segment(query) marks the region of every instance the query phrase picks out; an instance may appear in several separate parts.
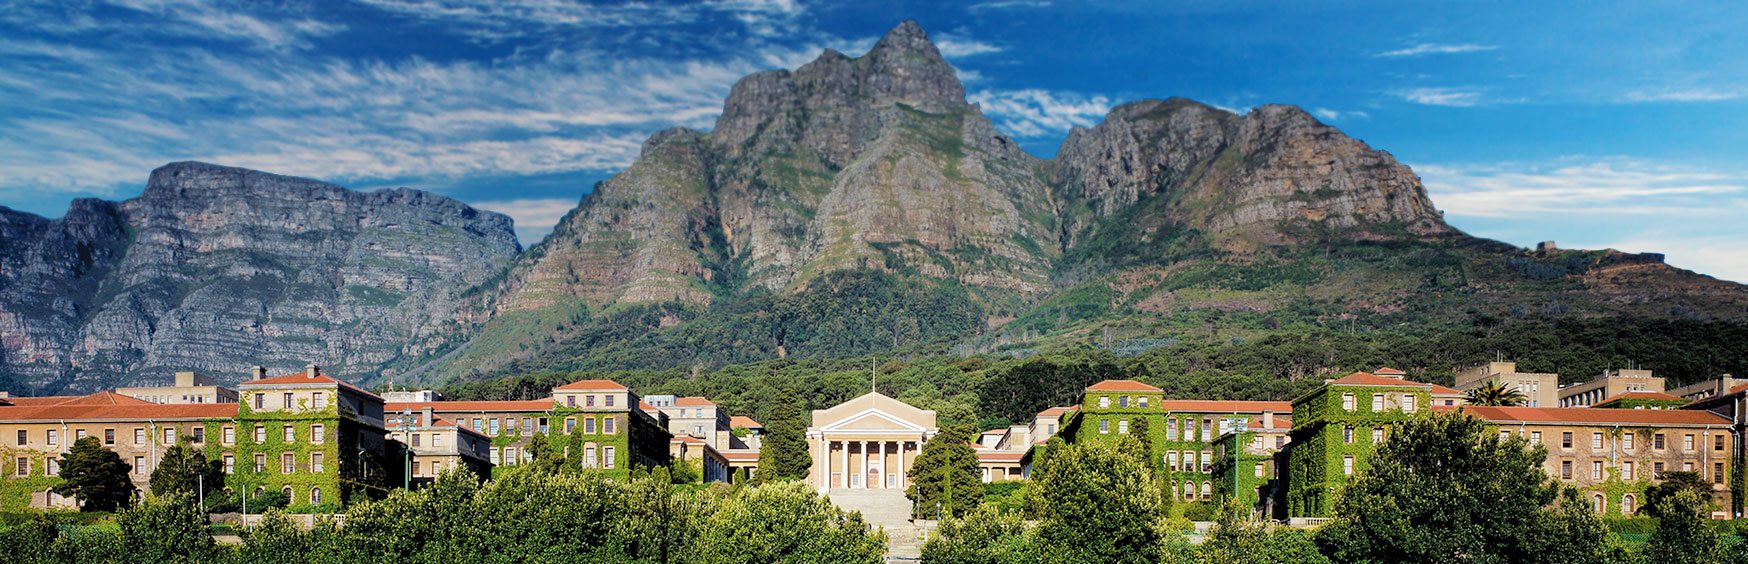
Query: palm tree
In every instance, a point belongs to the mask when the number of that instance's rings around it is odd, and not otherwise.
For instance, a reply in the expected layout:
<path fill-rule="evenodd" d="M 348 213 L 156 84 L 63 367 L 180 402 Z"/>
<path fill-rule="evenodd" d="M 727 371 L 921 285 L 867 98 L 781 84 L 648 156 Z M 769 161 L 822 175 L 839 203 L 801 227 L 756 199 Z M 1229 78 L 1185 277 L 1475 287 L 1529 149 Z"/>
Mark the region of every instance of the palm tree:
<path fill-rule="evenodd" d="M 1507 388 L 1497 382 L 1485 382 L 1480 386 L 1469 390 L 1466 394 L 1466 400 L 1470 405 L 1493 406 L 1520 406 L 1526 404 L 1526 398 L 1522 392 L 1514 388 Z"/>

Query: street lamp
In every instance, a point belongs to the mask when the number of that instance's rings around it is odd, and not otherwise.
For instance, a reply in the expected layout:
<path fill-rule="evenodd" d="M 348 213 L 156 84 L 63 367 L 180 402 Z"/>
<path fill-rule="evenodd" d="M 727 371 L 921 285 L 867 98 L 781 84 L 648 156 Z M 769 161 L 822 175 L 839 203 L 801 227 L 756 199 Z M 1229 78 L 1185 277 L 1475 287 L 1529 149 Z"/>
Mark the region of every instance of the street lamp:
<path fill-rule="evenodd" d="M 409 428 L 412 424 L 412 412 L 410 408 L 403 408 L 400 420 L 400 424 L 404 439 L 401 444 L 405 459 L 403 466 L 404 482 L 404 490 L 410 492 L 410 477 L 411 473 L 410 458 L 411 453 L 409 445 L 411 434 Z"/>

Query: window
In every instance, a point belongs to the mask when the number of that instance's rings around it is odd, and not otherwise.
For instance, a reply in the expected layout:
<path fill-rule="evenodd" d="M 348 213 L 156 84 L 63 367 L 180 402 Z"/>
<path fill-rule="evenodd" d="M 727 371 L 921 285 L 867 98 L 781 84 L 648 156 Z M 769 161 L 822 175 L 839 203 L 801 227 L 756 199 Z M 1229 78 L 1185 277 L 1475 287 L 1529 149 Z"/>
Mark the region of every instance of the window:
<path fill-rule="evenodd" d="M 322 502 L 322 492 L 319 486 L 311 489 L 311 499 L 310 503 L 313 505 L 320 505 Z"/>
<path fill-rule="evenodd" d="M 291 425 L 283 425 L 283 440 L 286 442 L 295 442 L 295 428 Z"/>
<path fill-rule="evenodd" d="M 482 432 L 484 431 L 484 426 L 482 418 L 477 417 L 472 419 L 471 429 Z"/>
<path fill-rule="evenodd" d="M 264 444 L 266 435 L 264 425 L 256 425 L 254 431 L 254 442 L 258 444 Z"/>
<path fill-rule="evenodd" d="M 1186 482 L 1183 487 L 1184 497 L 1186 499 L 1193 499 L 1194 495 L 1194 483 L 1190 482 Z"/>
<path fill-rule="evenodd" d="M 489 453 L 490 457 L 490 461 L 494 466 L 503 464 L 502 463 L 499 450 L 495 448 L 491 448 Z"/>
<path fill-rule="evenodd" d="M 1695 448 L 1695 436 L 1692 434 L 1685 434 L 1683 441 L 1683 451 L 1693 451 Z"/>
<path fill-rule="evenodd" d="M 1633 481 L 1637 479 L 1637 476 L 1635 472 L 1635 465 L 1633 461 L 1624 461 L 1621 466 L 1623 475 L 1622 478 L 1625 481 Z"/>
<path fill-rule="evenodd" d="M 1343 428 L 1343 440 L 1344 444 L 1352 444 L 1354 441 L 1354 429 L 1351 425 Z"/>
<path fill-rule="evenodd" d="M 584 451 L 584 461 L 583 466 L 586 468 L 594 468 L 597 464 L 597 455 L 595 447 L 586 447 Z"/>
<path fill-rule="evenodd" d="M 1371 440 L 1374 445 L 1382 442 L 1384 437 L 1384 432 L 1382 428 L 1373 428 L 1371 431 Z"/>
<path fill-rule="evenodd" d="M 1168 468 L 1174 471 L 1178 470 L 1178 453 L 1174 451 L 1166 453 L 1167 458 L 1166 462 Z"/>
<path fill-rule="evenodd" d="M 1593 480 L 1603 480 L 1603 461 L 1592 461 L 1591 476 L 1589 477 Z"/>
<path fill-rule="evenodd" d="M 1129 407 L 1129 396 L 1119 396 L 1119 407 L 1124 408 Z"/>
<path fill-rule="evenodd" d="M 28 432 L 23 429 L 16 431 L 16 444 L 19 446 L 24 446 L 27 444 L 27 440 Z"/>
<path fill-rule="evenodd" d="M 45 464 L 45 475 L 51 477 L 58 476 L 59 472 L 59 459 L 51 456 L 46 459 Z"/>
<path fill-rule="evenodd" d="M 146 433 L 144 428 L 134 428 L 134 445 L 142 445 L 146 443 Z"/>
<path fill-rule="evenodd" d="M 1265 477 L 1266 472 L 1264 463 L 1259 462 L 1254 464 L 1254 477 L 1259 478 Z"/>
<path fill-rule="evenodd" d="M 1128 420 L 1119 420 L 1118 425 L 1118 434 L 1128 434 Z"/>
<path fill-rule="evenodd" d="M 1694 462 L 1688 461 L 1683 463 L 1683 471 L 1688 472 L 1692 472 L 1694 469 Z"/>
<path fill-rule="evenodd" d="M 1562 440 L 1561 447 L 1564 449 L 1570 449 L 1573 445 L 1573 432 L 1562 432 Z"/>
<path fill-rule="evenodd" d="M 1110 404 L 1110 396 L 1101 396 L 1099 399 L 1099 408 L 1108 408 Z"/>
<path fill-rule="evenodd" d="M 254 472 L 265 472 L 265 454 L 255 454 L 255 465 Z"/>
<path fill-rule="evenodd" d="M 516 435 L 516 419 L 513 417 L 503 419 L 504 423 L 505 433 L 509 435 Z"/>
<path fill-rule="evenodd" d="M 1205 440 L 1212 438 L 1211 432 L 1212 428 L 1211 421 L 1205 418 L 1202 422 L 1200 439 Z"/>
<path fill-rule="evenodd" d="M 538 418 L 538 433 L 549 433 L 549 426 L 547 418 L 543 417 Z"/>
<path fill-rule="evenodd" d="M 1605 497 L 1601 494 L 1597 494 L 1593 496 L 1593 510 L 1597 513 L 1603 513 L 1606 509 Z"/>
<path fill-rule="evenodd" d="M 443 440 L 442 442 L 443 434 L 433 433 L 431 436 L 431 447 L 443 447 Z"/>
<path fill-rule="evenodd" d="M 603 447 L 604 457 L 604 467 L 608 469 L 616 468 L 616 452 L 615 447 L 611 446 Z M 610 403 L 612 396 L 607 396 Z"/>
<path fill-rule="evenodd" d="M 1138 398 L 1138 403 L 1139 407 L 1144 408 L 1148 407 L 1148 397 L 1143 396 Z"/>
<path fill-rule="evenodd" d="M 1201 498 L 1205 500 L 1211 498 L 1211 482 L 1203 482 L 1201 486 Z"/>
<path fill-rule="evenodd" d="M 1372 411 L 1377 412 L 1384 410 L 1384 394 L 1377 393 L 1372 396 Z"/>
<path fill-rule="evenodd" d="M 522 433 L 526 434 L 530 433 L 533 429 L 531 422 L 531 418 L 527 417 L 523 417 L 521 421 L 521 425 Z"/>
<path fill-rule="evenodd" d="M 282 394 L 283 402 L 283 409 L 290 409 L 293 405 L 293 393 L 287 392 Z"/>
<path fill-rule="evenodd" d="M 1510 431 L 1506 430 L 1500 430 L 1499 433 L 1499 440 L 1502 442 L 1509 440 L 1510 436 Z"/>
<path fill-rule="evenodd" d="M 564 425 L 564 432 L 569 435 L 573 430 L 576 422 L 575 418 L 566 418 Z"/>
<path fill-rule="evenodd" d="M 1531 432 L 1531 436 L 1530 445 L 1540 445 L 1542 442 L 1542 436 L 1541 432 L 1537 431 Z"/>
<path fill-rule="evenodd" d="M 1652 477 L 1654 479 L 1662 479 L 1664 471 L 1664 462 L 1653 462 Z"/>
<path fill-rule="evenodd" d="M 1405 413 L 1414 413 L 1416 410 L 1416 404 L 1417 396 L 1411 395 L 1404 395 L 1402 398 L 1402 408 Z"/>
<path fill-rule="evenodd" d="M 1343 473 L 1347 476 L 1352 476 L 1354 469 L 1354 456 L 1349 455 L 1344 457 L 1343 462 Z"/>
<path fill-rule="evenodd" d="M 615 395 L 606 395 L 604 397 L 605 407 L 615 407 Z"/>
<path fill-rule="evenodd" d="M 518 462 L 517 455 L 517 451 L 515 447 L 504 447 L 504 457 L 505 463 L 513 465 Z"/>
<path fill-rule="evenodd" d="M 46 441 L 47 445 L 58 445 L 58 430 L 52 429 L 47 430 Z M 143 442 L 143 440 L 139 442 Z"/>
<path fill-rule="evenodd" d="M 1621 509 L 1623 514 L 1630 515 L 1636 511 L 1636 496 L 1632 494 L 1625 494 L 1622 499 Z"/>
<path fill-rule="evenodd" d="M 86 438 L 88 432 L 84 429 L 75 429 L 75 441 Z"/>
<path fill-rule="evenodd" d="M 135 456 L 133 465 L 134 473 L 143 475 L 149 473 L 145 466 L 145 458 L 142 456 Z"/>
<path fill-rule="evenodd" d="M 1178 423 L 1176 419 L 1167 419 L 1166 424 L 1166 436 L 1167 440 L 1178 440 Z"/>
<path fill-rule="evenodd" d="M 1283 447 L 1286 441 L 1286 437 L 1278 435 L 1275 438 L 1275 448 L 1279 449 Z"/>
<path fill-rule="evenodd" d="M 1099 425 L 1099 432 L 1102 434 L 1109 434 L 1109 423 L 1110 423 L 1108 419 L 1101 419 Z"/>
<path fill-rule="evenodd" d="M 310 442 L 317 444 L 323 444 L 325 441 L 325 425 L 321 424 L 312 424 L 310 431 Z"/>
<path fill-rule="evenodd" d="M 1593 433 L 1592 442 L 1592 450 L 1598 450 L 1603 448 L 1603 433 Z"/>
<path fill-rule="evenodd" d="M 1715 462 L 1713 465 L 1713 483 L 1721 484 L 1724 483 L 1725 474 L 1724 469 L 1724 463 L 1720 462 Z"/>
<path fill-rule="evenodd" d="M 1212 451 L 1202 451 L 1200 459 L 1200 471 L 1205 473 L 1211 470 L 1212 455 Z"/>
<path fill-rule="evenodd" d="M 1561 479 L 1568 480 L 1572 479 L 1572 463 L 1568 460 L 1563 460 L 1561 463 Z"/>
<path fill-rule="evenodd" d="M 1621 439 L 1622 448 L 1629 451 L 1633 449 L 1635 436 L 1632 432 L 1624 433 Z"/>
<path fill-rule="evenodd" d="M 1714 437 L 1714 451 L 1723 451 L 1725 448 L 1725 435 L 1719 434 Z"/>
<path fill-rule="evenodd" d="M 282 492 L 289 501 L 294 500 L 294 492 L 291 486 L 287 486 L 283 488 Z"/>
<path fill-rule="evenodd" d="M 282 456 L 282 473 L 287 474 L 295 473 L 295 455 L 291 453 L 284 453 Z"/>
<path fill-rule="evenodd" d="M 609 434 L 615 434 L 615 426 L 617 418 L 613 416 L 607 416 L 603 422 L 604 428 L 603 432 Z"/>
<path fill-rule="evenodd" d="M 1342 396 L 1343 411 L 1355 411 L 1355 396 L 1351 393 L 1344 393 Z"/>
<path fill-rule="evenodd" d="M 596 417 L 587 417 L 583 419 L 583 433 L 590 434 L 596 433 Z"/>
<path fill-rule="evenodd" d="M 416 447 L 421 446 L 421 434 L 417 433 L 411 433 L 411 446 Z"/>
<path fill-rule="evenodd" d="M 233 455 L 226 455 L 223 457 L 224 473 L 228 475 L 234 473 L 235 460 Z"/>
<path fill-rule="evenodd" d="M 260 409 L 264 409 L 264 403 L 265 393 L 259 393 L 254 395 L 254 408 L 259 410 Z"/>
<path fill-rule="evenodd" d="M 1652 446 L 1654 450 L 1662 450 L 1666 448 L 1665 439 L 1665 434 L 1661 433 L 1658 433 L 1653 435 L 1653 444 Z"/>
<path fill-rule="evenodd" d="M 163 431 L 163 437 L 164 445 L 169 446 L 176 444 L 176 429 L 172 428 L 165 428 Z"/>
<path fill-rule="evenodd" d="M 325 392 L 318 392 L 313 392 L 312 403 L 313 408 L 318 409 L 325 409 L 326 405 L 326 397 Z"/>
<path fill-rule="evenodd" d="M 222 428 L 222 440 L 225 445 L 229 445 L 234 444 L 235 438 L 235 431 L 234 427 L 227 426 Z"/>
<path fill-rule="evenodd" d="M 572 395 L 566 396 L 567 403 L 567 407 L 577 407 L 576 400 L 576 396 Z"/>
<path fill-rule="evenodd" d="M 19 457 L 16 459 L 15 474 L 19 477 L 26 477 L 30 475 L 30 460 L 26 457 Z"/>
<path fill-rule="evenodd" d="M 585 407 L 595 407 L 595 395 L 585 395 Z"/>
<path fill-rule="evenodd" d="M 311 453 L 310 458 L 311 472 L 318 473 L 324 472 L 324 457 L 322 453 Z"/>

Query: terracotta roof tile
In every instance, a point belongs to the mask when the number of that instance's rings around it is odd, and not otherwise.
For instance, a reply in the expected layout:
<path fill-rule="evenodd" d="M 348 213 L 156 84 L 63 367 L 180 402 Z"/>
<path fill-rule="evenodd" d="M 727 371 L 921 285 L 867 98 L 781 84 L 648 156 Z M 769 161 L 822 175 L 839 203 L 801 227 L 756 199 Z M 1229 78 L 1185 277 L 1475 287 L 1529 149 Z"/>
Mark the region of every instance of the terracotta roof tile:
<path fill-rule="evenodd" d="M 760 458 L 760 450 L 738 449 L 725 450 L 720 453 L 726 458 L 731 461 L 746 463 L 747 462 L 758 462 Z"/>
<path fill-rule="evenodd" d="M 1017 462 L 1022 459 L 1025 454 L 1025 451 L 1013 451 L 991 450 L 977 450 L 976 455 L 980 462 Z"/>
<path fill-rule="evenodd" d="M 1264 411 L 1273 411 L 1278 414 L 1291 413 L 1291 401 L 1241 401 L 1219 400 L 1174 400 L 1168 399 L 1160 402 L 1159 406 L 1162 410 L 1170 412 L 1240 413 L 1260 413 Z"/>
<path fill-rule="evenodd" d="M 305 371 L 291 374 L 255 380 L 242 381 L 238 385 L 239 389 L 254 386 L 303 385 L 314 383 L 320 383 L 325 384 L 332 383 L 372 397 L 380 397 L 373 393 L 350 383 L 320 374 L 310 378 Z"/>
<path fill-rule="evenodd" d="M 674 406 L 679 407 L 714 407 L 716 404 L 703 397 L 680 397 L 675 399 Z"/>
<path fill-rule="evenodd" d="M 1285 417 L 1277 415 L 1274 419 L 1272 429 L 1291 429 L 1291 421 L 1290 417 Z M 1250 421 L 1246 428 L 1260 429 L 1264 429 L 1262 420 L 1259 418 Z"/>
<path fill-rule="evenodd" d="M 1135 380 L 1105 380 L 1087 388 L 1087 391 L 1127 391 L 1150 392 L 1158 392 L 1162 391 L 1161 389 Z"/>
<path fill-rule="evenodd" d="M 1730 419 L 1710 412 L 1698 410 L 1648 410 L 1593 408 L 1562 408 L 1475 406 L 1460 407 L 1466 412 L 1492 422 L 1624 424 L 1659 425 L 1729 425 Z"/>
<path fill-rule="evenodd" d="M 1059 417 L 1067 413 L 1067 412 L 1077 410 L 1079 406 L 1069 406 L 1065 407 L 1052 407 L 1040 412 L 1035 416 L 1039 417 Z"/>
<path fill-rule="evenodd" d="M 751 418 L 746 416 L 732 416 L 730 419 L 730 427 L 739 427 L 751 429 L 762 429 L 763 425 Z"/>
<path fill-rule="evenodd" d="M 612 380 L 592 379 L 574 382 L 555 388 L 555 391 L 561 390 L 570 391 L 629 391 L 628 388 Z"/>
<path fill-rule="evenodd" d="M 1435 384 L 1428 384 L 1431 388 L 1432 393 L 1436 395 L 1465 395 L 1464 393 L 1453 388 Z"/>
<path fill-rule="evenodd" d="M 1371 372 L 1376 375 L 1400 376 L 1404 376 L 1407 374 L 1400 370 L 1388 367 L 1381 367 Z"/>
<path fill-rule="evenodd" d="M 483 412 L 487 411 L 510 412 L 537 412 L 552 409 L 555 405 L 553 401 L 548 399 L 519 401 L 446 401 L 424 402 L 398 402 L 385 404 L 385 412 L 393 414 L 407 408 L 417 413 L 428 406 L 436 412 Z"/>
<path fill-rule="evenodd" d="M 121 405 L 84 404 L 0 407 L 0 421 L 45 420 L 126 420 L 226 418 L 235 417 L 238 412 L 238 403 L 188 404 L 158 404 L 146 403 Z"/>
<path fill-rule="evenodd" d="M 1361 372 L 1356 372 L 1330 382 L 1329 385 L 1376 386 L 1389 386 L 1432 387 L 1428 384 L 1384 377 L 1369 373 Z"/>

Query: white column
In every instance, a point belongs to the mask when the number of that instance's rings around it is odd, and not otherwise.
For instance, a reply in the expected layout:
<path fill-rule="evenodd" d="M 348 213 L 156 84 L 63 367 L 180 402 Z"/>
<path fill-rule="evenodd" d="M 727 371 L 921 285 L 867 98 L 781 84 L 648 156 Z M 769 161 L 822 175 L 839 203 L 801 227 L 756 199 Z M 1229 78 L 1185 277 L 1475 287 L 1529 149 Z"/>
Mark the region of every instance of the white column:
<path fill-rule="evenodd" d="M 849 471 L 850 467 L 849 458 L 849 449 L 850 443 L 847 441 L 840 441 L 842 449 L 842 463 L 839 472 L 841 482 L 839 487 L 849 488 Z"/>
<path fill-rule="evenodd" d="M 872 441 L 861 441 L 861 450 L 862 452 L 860 468 L 860 474 L 863 488 L 867 488 L 871 486 L 867 483 L 867 476 L 869 465 L 869 447 Z"/>

